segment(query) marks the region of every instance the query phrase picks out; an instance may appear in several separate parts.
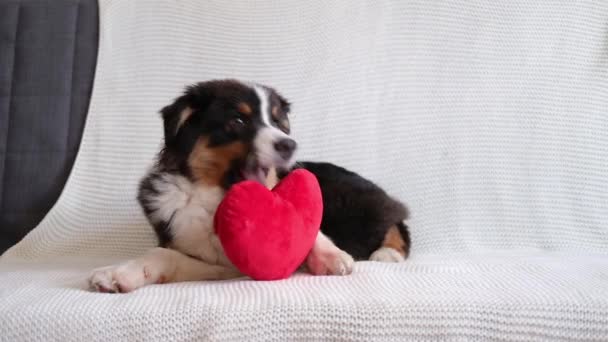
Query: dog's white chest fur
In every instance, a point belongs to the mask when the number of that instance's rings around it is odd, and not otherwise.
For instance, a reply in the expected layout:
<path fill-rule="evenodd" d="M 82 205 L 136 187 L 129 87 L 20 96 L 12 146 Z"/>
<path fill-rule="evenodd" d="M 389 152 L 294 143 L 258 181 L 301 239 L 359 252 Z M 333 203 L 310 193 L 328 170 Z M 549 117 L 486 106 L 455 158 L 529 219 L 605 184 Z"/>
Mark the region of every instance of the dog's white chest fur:
<path fill-rule="evenodd" d="M 210 186 L 193 183 L 183 176 L 170 174 L 165 174 L 156 180 L 154 186 L 159 193 L 154 196 L 153 203 L 157 209 L 151 216 L 152 220 L 161 220 L 165 222 L 170 222 L 172 240 L 170 244 L 173 248 L 212 264 L 230 265 L 225 256 L 219 240 L 214 232 L 213 220 L 216 209 L 224 195 L 224 190 L 218 186 Z"/>

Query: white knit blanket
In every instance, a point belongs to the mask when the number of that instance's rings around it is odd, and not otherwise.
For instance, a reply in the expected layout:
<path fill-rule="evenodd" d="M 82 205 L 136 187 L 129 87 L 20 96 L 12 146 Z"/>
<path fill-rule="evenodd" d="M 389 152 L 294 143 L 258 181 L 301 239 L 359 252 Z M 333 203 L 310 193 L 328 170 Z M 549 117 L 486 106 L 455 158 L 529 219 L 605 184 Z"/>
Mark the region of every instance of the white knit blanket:
<path fill-rule="evenodd" d="M 91 341 L 214 340 L 218 341 L 371 340 L 608 340 L 608 2 L 604 0 L 558 1 L 407 0 L 363 1 L 338 0 L 136 1 L 101 1 L 100 49 L 93 97 L 79 155 L 61 198 L 37 229 L 0 258 L 0 341 Z M 411 206 L 413 257 L 404 264 L 357 263 L 352 277 L 314 277 L 302 274 L 277 282 L 232 281 L 183 283 L 145 287 L 130 294 L 101 294 L 85 291 L 85 277 L 92 268 L 141 254 L 155 242 L 134 198 L 137 183 L 160 146 L 161 124 L 157 111 L 191 82 L 231 76 L 271 84 L 294 103 L 292 123 L 302 159 L 335 161 L 372 179 Z"/>

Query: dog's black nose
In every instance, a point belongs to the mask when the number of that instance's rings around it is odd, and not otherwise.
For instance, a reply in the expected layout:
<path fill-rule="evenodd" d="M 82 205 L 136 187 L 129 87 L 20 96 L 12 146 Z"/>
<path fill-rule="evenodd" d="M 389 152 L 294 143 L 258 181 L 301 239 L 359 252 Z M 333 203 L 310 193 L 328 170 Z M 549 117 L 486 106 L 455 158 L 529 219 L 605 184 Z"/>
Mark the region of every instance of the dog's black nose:
<path fill-rule="evenodd" d="M 296 142 L 293 140 L 288 138 L 284 138 L 274 143 L 274 148 L 283 159 L 288 160 L 293 154 L 297 146 Z"/>

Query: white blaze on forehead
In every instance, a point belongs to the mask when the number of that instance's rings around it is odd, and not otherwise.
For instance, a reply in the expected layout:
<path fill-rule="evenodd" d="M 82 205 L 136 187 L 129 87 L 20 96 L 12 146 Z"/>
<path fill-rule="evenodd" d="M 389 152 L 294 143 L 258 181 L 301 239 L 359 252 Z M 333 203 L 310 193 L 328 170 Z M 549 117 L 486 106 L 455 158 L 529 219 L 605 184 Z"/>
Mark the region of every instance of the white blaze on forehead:
<path fill-rule="evenodd" d="M 270 120 L 269 107 L 269 95 L 267 91 L 262 87 L 254 84 L 254 90 L 260 102 L 260 113 L 262 121 L 266 126 L 271 126 Z"/>
<path fill-rule="evenodd" d="M 257 85 L 253 85 L 253 88 L 260 102 L 260 116 L 264 127 L 259 129 L 254 140 L 254 145 L 259 163 L 267 167 L 278 166 L 277 163 L 279 163 L 283 166 L 291 166 L 293 163 L 293 157 L 288 161 L 284 161 L 280 155 L 279 156 L 274 146 L 274 143 L 285 138 L 290 138 L 287 134 L 275 126 L 271 124 L 270 103 L 270 93 L 264 87 Z"/>
<path fill-rule="evenodd" d="M 271 135 L 271 140 L 276 141 L 282 138 L 286 138 L 289 136 L 271 123 L 270 104 L 270 95 L 268 91 L 263 87 L 258 85 L 254 85 L 253 88 L 257 95 L 260 103 L 260 113 L 261 119 L 265 127 L 260 130 L 267 134 Z"/>
<path fill-rule="evenodd" d="M 267 135 L 266 140 L 273 142 L 277 141 L 283 138 L 287 138 L 289 136 L 271 123 L 270 106 L 270 95 L 268 91 L 264 88 L 258 85 L 254 85 L 254 89 L 259 100 L 260 104 L 260 113 L 261 119 L 265 127 L 264 127 L 258 132 L 258 136 L 263 135 Z"/>

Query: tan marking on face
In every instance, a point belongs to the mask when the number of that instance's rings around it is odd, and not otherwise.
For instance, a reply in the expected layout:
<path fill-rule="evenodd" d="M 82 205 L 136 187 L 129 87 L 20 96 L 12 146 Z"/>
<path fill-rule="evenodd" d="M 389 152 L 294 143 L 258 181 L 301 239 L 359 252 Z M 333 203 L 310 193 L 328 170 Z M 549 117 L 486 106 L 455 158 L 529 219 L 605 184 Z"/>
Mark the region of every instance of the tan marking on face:
<path fill-rule="evenodd" d="M 272 109 L 272 114 L 276 119 L 278 115 L 278 108 L 279 110 L 278 106 L 274 106 Z"/>
<path fill-rule="evenodd" d="M 395 250 L 400 254 L 406 258 L 406 244 L 401 235 L 397 226 L 393 225 L 387 231 L 384 239 L 382 243 L 382 247 L 386 247 L 391 248 Z"/>
<path fill-rule="evenodd" d="M 245 144 L 239 141 L 216 147 L 209 147 L 207 139 L 201 137 L 196 143 L 188 159 L 188 164 L 195 182 L 199 182 L 209 186 L 220 185 L 233 160 L 244 157 L 247 153 Z"/>
<path fill-rule="evenodd" d="M 190 116 L 191 116 L 193 112 L 192 108 L 188 107 L 184 109 L 180 114 L 179 120 L 176 129 L 176 133 Z"/>
<path fill-rule="evenodd" d="M 240 102 L 237 106 L 237 111 L 242 114 L 245 115 L 249 116 L 252 114 L 252 110 L 250 105 L 245 102 Z"/>
<path fill-rule="evenodd" d="M 265 182 L 266 187 L 270 190 L 274 188 L 278 183 L 279 181 L 276 169 L 275 167 L 271 167 L 268 172 Z"/>

